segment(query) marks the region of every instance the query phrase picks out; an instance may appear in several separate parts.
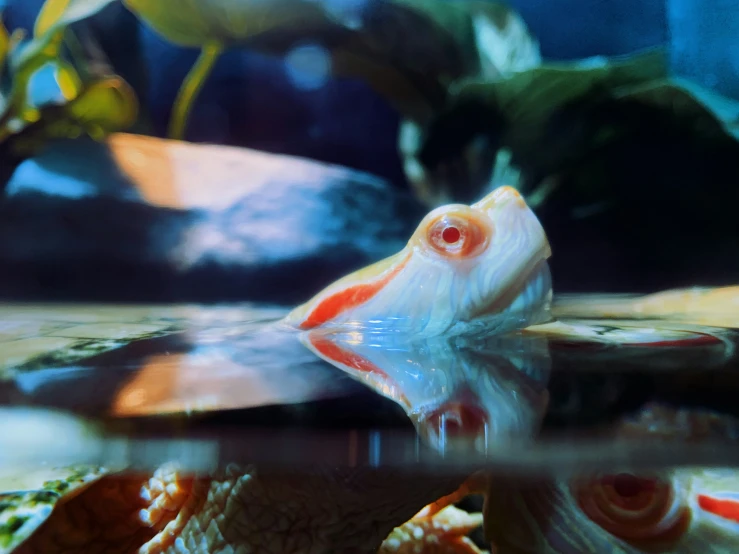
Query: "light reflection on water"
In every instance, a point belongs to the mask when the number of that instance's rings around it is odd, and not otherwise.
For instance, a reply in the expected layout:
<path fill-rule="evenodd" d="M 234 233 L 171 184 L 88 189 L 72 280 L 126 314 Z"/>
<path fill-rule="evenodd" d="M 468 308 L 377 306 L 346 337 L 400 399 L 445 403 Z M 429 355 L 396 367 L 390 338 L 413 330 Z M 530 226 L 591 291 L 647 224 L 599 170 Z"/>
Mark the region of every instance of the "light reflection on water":
<path fill-rule="evenodd" d="M 659 328 L 642 322 L 593 320 L 542 325 L 526 331 L 491 337 L 441 337 L 412 341 L 392 335 L 373 335 L 371 343 L 356 339 L 356 331 L 311 331 L 300 338 L 315 354 L 402 406 L 423 439 L 439 451 L 447 453 L 475 452 L 495 455 L 503 449 L 533 441 L 550 440 L 557 435 L 565 440 L 615 439 L 729 440 L 737 439 L 737 411 L 733 406 L 736 332 L 729 329 L 688 326 L 660 322 Z"/>
<path fill-rule="evenodd" d="M 501 336 L 463 336 L 417 339 L 355 326 L 345 331 L 294 333 L 276 325 L 287 309 L 249 304 L 221 306 L 152 306 L 10 305 L 0 308 L 3 346 L 0 363 L 0 400 L 5 405 L 53 408 L 90 417 L 95 421 L 141 421 L 166 414 L 178 418 L 179 429 L 191 429 L 201 440 L 229 441 L 217 425 L 198 430 L 199 421 L 210 414 L 234 413 L 234 422 L 247 413 L 238 436 L 260 435 L 266 425 L 275 429 L 270 441 L 297 441 L 296 424 L 319 444 L 340 420 L 346 429 L 372 434 L 364 453 L 380 463 L 470 464 L 530 465 L 529 470 L 593 463 L 604 457 L 620 463 L 705 463 L 718 457 L 725 463 L 739 456 L 733 449 L 738 434 L 736 395 L 736 331 L 728 327 L 710 327 L 682 318 L 659 320 L 642 308 L 639 318 L 591 318 L 605 310 L 571 297 L 559 309 L 572 318 Z M 288 450 L 291 463 L 322 453 L 314 444 L 313 452 L 283 446 L 258 455 L 276 456 Z M 378 438 L 388 441 L 379 455 L 375 449 Z M 432 454 L 418 455 L 419 443 Z M 334 452 L 345 452 L 339 438 Z"/>

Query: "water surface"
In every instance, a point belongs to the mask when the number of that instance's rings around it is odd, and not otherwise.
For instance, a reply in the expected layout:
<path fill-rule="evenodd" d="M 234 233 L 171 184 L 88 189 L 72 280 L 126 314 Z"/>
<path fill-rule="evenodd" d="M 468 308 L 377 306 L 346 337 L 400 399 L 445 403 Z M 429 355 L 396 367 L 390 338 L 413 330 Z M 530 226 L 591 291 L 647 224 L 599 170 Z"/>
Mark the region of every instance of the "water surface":
<path fill-rule="evenodd" d="M 570 298 L 557 309 L 566 315 L 561 321 L 502 336 L 445 337 L 417 340 L 367 331 L 298 334 L 274 326 L 287 311 L 279 307 L 248 304 L 222 306 L 6 305 L 0 308 L 0 401 L 6 414 L 0 427 L 0 461 L 53 457 L 154 466 L 175 455 L 197 468 L 232 461 L 302 464 L 322 463 L 424 466 L 431 469 L 497 467 L 511 471 L 541 472 L 597 466 L 732 465 L 739 461 L 737 332 L 723 320 L 715 327 L 679 318 L 623 317 L 630 298 L 610 299 L 611 313 L 584 298 Z M 35 425 L 48 429 L 64 420 L 60 414 L 81 419 L 80 441 L 55 441 L 49 433 L 34 434 Z M 56 410 L 38 421 L 21 409 Z M 614 314 L 614 301 L 624 309 Z"/>

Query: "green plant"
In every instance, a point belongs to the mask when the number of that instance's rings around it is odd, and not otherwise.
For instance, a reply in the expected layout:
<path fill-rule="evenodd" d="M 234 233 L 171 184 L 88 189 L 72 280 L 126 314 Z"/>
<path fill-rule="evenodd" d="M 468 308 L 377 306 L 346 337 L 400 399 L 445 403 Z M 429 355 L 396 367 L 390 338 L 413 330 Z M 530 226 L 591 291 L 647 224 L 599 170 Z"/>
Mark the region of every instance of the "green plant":
<path fill-rule="evenodd" d="M 180 46 L 201 49 L 200 56 L 184 80 L 172 111 L 169 128 L 169 138 L 183 139 L 188 116 L 198 93 L 223 51 L 234 46 L 246 46 L 269 54 L 284 55 L 298 44 L 314 42 L 322 45 L 330 59 L 332 75 L 362 79 L 380 93 L 404 116 L 418 122 L 424 122 L 445 104 L 448 87 L 459 78 L 484 74 L 494 57 L 480 53 L 475 18 L 493 20 L 507 26 L 511 11 L 498 4 L 483 2 L 449 2 L 438 0 L 373 0 L 358 11 L 359 2 L 316 2 L 312 0 L 122 0 L 126 6 L 165 39 Z M 521 48 L 520 56 L 538 56 L 538 48 Z M 509 37 L 528 47 L 530 36 Z"/>
<path fill-rule="evenodd" d="M 0 90 L 0 143 L 13 138 L 14 151 L 27 151 L 40 141 L 58 137 L 75 137 L 85 133 L 95 138 L 101 138 L 110 132 L 126 129 L 135 121 L 138 111 L 137 95 L 122 78 L 110 71 L 103 71 L 98 63 L 93 69 L 85 58 L 70 26 L 97 13 L 115 0 L 47 0 L 37 17 L 31 38 L 26 38 L 20 31 L 9 35 L 3 24 L 0 33 L 0 64 L 4 85 Z M 48 71 L 52 72 L 59 93 L 56 100 L 37 102 L 30 93 L 32 81 Z"/>

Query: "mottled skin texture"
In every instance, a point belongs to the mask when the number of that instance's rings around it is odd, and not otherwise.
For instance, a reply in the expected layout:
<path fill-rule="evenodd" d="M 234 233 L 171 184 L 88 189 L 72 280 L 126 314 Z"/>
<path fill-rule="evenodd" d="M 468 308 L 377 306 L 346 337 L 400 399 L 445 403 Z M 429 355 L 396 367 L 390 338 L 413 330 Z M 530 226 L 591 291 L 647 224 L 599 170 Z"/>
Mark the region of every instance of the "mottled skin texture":
<path fill-rule="evenodd" d="M 411 518 L 426 505 L 456 490 L 463 479 L 365 468 L 319 468 L 296 471 L 273 471 L 233 466 L 212 477 L 193 480 L 187 477 L 170 479 L 179 489 L 156 509 L 156 523 L 146 522 L 140 511 L 156 502 L 141 498 L 141 490 L 149 485 L 148 475 L 113 475 L 105 477 L 80 494 L 57 507 L 52 517 L 18 550 L 19 554 L 105 553 L 126 554 L 135 552 L 205 554 L 232 553 L 299 554 L 375 554 L 391 531 Z"/>

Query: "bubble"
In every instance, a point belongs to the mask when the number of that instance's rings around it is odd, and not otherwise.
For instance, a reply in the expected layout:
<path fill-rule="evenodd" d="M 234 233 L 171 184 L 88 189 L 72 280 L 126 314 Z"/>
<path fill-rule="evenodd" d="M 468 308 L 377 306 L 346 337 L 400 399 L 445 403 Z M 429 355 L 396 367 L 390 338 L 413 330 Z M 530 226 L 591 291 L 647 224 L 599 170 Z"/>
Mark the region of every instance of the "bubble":
<path fill-rule="evenodd" d="M 327 81 L 329 77 L 331 69 L 331 62 L 329 53 L 323 47 L 316 45 L 304 45 L 295 48 L 287 54 L 285 60 L 288 77 L 296 88 L 307 90 L 314 90 L 323 86 Z"/>

